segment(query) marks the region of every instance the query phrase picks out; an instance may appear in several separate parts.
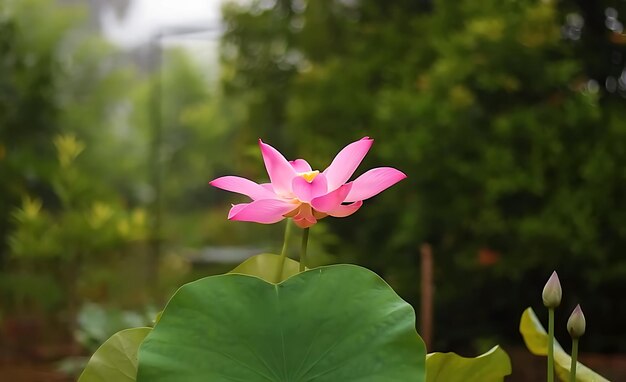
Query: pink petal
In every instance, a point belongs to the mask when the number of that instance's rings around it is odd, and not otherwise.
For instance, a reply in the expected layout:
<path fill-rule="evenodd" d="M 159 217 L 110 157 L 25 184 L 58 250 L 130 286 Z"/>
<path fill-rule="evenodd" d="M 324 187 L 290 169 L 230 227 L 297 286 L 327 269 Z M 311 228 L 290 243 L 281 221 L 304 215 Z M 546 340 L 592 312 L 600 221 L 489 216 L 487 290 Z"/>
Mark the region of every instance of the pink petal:
<path fill-rule="evenodd" d="M 350 183 L 352 187 L 344 202 L 353 202 L 367 199 L 374 196 L 398 182 L 406 177 L 406 175 L 400 171 L 396 169 L 388 167 L 382 167 L 369 170 Z"/>
<path fill-rule="evenodd" d="M 306 204 L 302 204 L 298 209 L 297 214 L 293 218 L 294 223 L 301 228 L 308 228 L 317 223 L 317 220 L 313 214 L 313 211 L 310 205 Z"/>
<path fill-rule="evenodd" d="M 294 223 L 299 227 L 304 229 L 305 228 L 309 228 L 318 222 L 316 221 L 318 220 L 313 221 L 302 219 L 303 220 L 298 220 L 294 219 Z"/>
<path fill-rule="evenodd" d="M 293 178 L 298 175 L 292 166 L 281 153 L 271 146 L 264 143 L 259 138 L 259 143 L 265 165 L 273 187 L 276 193 L 281 196 L 290 197 L 292 193 L 291 187 Z"/>
<path fill-rule="evenodd" d="M 335 209 L 341 205 L 350 191 L 352 184 L 346 184 L 341 186 L 337 189 L 325 195 L 319 197 L 313 198 L 310 204 L 315 210 L 326 213 Z"/>
<path fill-rule="evenodd" d="M 230 210 L 228 220 L 255 222 L 265 224 L 270 224 L 275 223 L 283 219 L 285 214 L 297 208 L 299 206 L 292 203 L 274 199 L 263 199 L 247 203 L 234 205 Z"/>
<path fill-rule="evenodd" d="M 230 210 L 228 215 L 228 219 L 232 219 L 230 218 L 235 215 L 249 204 L 251 203 L 242 203 L 240 204 L 233 204 Z"/>
<path fill-rule="evenodd" d="M 340 218 L 349 216 L 354 213 L 362 206 L 363 202 L 362 201 L 358 201 L 353 203 L 345 205 L 341 205 L 328 213 L 331 216 Z"/>
<path fill-rule="evenodd" d="M 349 180 L 369 150 L 373 143 L 373 140 L 368 137 L 365 137 L 360 140 L 352 143 L 348 145 L 339 152 L 328 167 L 323 173 L 326 175 L 328 182 L 328 190 L 334 190 Z"/>
<path fill-rule="evenodd" d="M 233 176 L 224 176 L 209 182 L 210 185 L 225 190 L 238 193 L 249 196 L 252 200 L 263 199 L 273 199 L 277 198 L 275 193 L 256 183 L 245 178 Z"/>
<path fill-rule="evenodd" d="M 327 193 L 327 182 L 326 177 L 322 174 L 318 174 L 310 184 L 304 177 L 298 176 L 293 179 L 292 187 L 293 191 L 297 198 L 303 202 L 309 203 L 313 198 L 323 195 Z"/>
<path fill-rule="evenodd" d="M 297 159 L 289 162 L 296 172 L 303 173 L 312 171 L 311 167 L 306 160 L 302 159 Z"/>

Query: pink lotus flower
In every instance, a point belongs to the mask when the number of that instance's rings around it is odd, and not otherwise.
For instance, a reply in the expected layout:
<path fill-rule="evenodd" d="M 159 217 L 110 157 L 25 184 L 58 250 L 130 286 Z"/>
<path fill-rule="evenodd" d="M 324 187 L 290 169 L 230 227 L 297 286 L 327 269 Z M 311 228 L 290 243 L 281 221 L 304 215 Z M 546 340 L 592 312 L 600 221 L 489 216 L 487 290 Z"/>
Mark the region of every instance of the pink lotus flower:
<path fill-rule="evenodd" d="M 285 218 L 292 218 L 299 227 L 308 228 L 326 216 L 346 217 L 357 211 L 366 199 L 373 197 L 406 177 L 404 173 L 394 168 L 384 167 L 371 169 L 352 181 L 348 181 L 371 147 L 373 140 L 367 137 L 348 145 L 338 153 L 329 166 L 322 172 L 315 170 L 303 159 L 289 161 L 273 147 L 259 140 L 262 155 L 271 183 L 258 184 L 245 178 L 233 176 L 226 176 L 213 180 L 209 184 L 221 189 L 242 194 L 251 198 L 252 202 L 233 205 L 228 216 L 228 220 L 256 222 L 266 224 L 275 223 Z"/>

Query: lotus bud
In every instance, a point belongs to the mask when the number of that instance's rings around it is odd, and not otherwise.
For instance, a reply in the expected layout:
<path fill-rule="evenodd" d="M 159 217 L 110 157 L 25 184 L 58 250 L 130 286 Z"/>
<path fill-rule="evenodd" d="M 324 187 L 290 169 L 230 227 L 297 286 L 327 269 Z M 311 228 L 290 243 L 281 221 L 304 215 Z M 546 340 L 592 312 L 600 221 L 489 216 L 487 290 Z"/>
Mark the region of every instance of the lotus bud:
<path fill-rule="evenodd" d="M 570 316 L 567 323 L 567 329 L 569 333 L 573 339 L 577 339 L 584 335 L 586 328 L 586 322 L 585 317 L 580 306 L 581 305 L 577 305 Z"/>
<path fill-rule="evenodd" d="M 543 290 L 542 296 L 543 300 L 544 306 L 548 308 L 553 309 L 559 306 L 561 302 L 562 295 L 562 291 L 560 282 L 556 271 L 554 271 L 547 282 Z"/>

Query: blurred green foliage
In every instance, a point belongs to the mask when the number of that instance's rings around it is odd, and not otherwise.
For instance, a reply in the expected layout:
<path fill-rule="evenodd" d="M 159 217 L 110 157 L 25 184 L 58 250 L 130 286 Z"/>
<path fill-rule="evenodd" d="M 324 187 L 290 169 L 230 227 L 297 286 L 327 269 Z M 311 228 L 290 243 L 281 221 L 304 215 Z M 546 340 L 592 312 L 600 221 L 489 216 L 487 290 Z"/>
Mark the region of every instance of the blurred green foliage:
<path fill-rule="evenodd" d="M 132 67 L 127 55 L 97 36 L 84 22 L 84 7 L 60 5 L 54 0 L 8 0 L 0 2 L 0 61 L 2 68 L 0 79 L 0 289 L 2 317 L 36 317 L 59 329 L 59 322 L 74 330 L 79 306 L 86 300 L 124 308 L 135 307 L 165 299 L 188 277 L 189 263 L 181 254 L 208 245 L 249 245 L 250 226 L 231 226 L 222 218 L 226 207 L 214 210 L 207 184 L 211 173 L 230 166 L 235 156 L 225 149 L 235 137 L 229 128 L 241 113 L 237 103 L 225 104 L 218 91 L 210 89 L 201 69 L 184 51 L 167 47 L 157 37 L 152 59 L 161 66 Z M 282 231 L 266 226 L 265 232 L 257 235 L 261 247 L 270 247 L 282 238 Z M 155 230 L 155 211 L 158 203 L 162 211 L 163 228 Z M 150 244 L 157 243 L 162 255 L 157 259 Z M 155 171 L 165 180 L 155 184 Z M 212 271 L 210 267 L 197 272 L 201 276 Z M 154 140 L 158 131 L 162 136 L 160 143 Z"/>
<path fill-rule="evenodd" d="M 127 328 L 141 327 L 151 325 L 156 312 L 145 312 L 139 313 L 135 311 L 131 311 L 121 310 L 113 308 L 107 309 L 99 305 L 91 303 L 87 303 L 82 306 L 78 315 L 79 330 L 78 341 L 82 344 L 92 353 L 111 336 L 120 330 Z"/>
<path fill-rule="evenodd" d="M 55 76 L 59 71 L 58 47 L 57 42 L 66 31 L 74 16 L 73 12 L 62 15 L 45 9 L 38 10 L 37 4 L 32 1 L 19 2 L 13 1 L 3 1 L 0 5 L 0 87 L 0 175 L 3 181 L 0 187 L 0 237 L 6 237 L 10 226 L 9 219 L 11 210 L 19 201 L 28 184 L 39 183 L 54 156 L 54 150 L 50 144 L 52 136 L 59 131 L 58 121 L 59 107 L 54 96 L 57 89 Z M 31 19 L 38 27 L 30 28 Z M 46 21 L 41 22 L 45 16 Z"/>
<path fill-rule="evenodd" d="M 51 176 L 52 189 L 60 204 L 56 209 L 43 208 L 43 201 L 25 196 L 21 207 L 16 209 L 13 214 L 17 225 L 8 238 L 11 256 L 8 269 L 9 273 L 3 286 L 4 292 L 10 296 L 4 299 L 10 305 L 14 305 L 18 313 L 30 312 L 39 308 L 56 308 L 55 301 L 45 289 L 25 287 L 30 284 L 19 280 L 29 280 L 38 276 L 53 276 L 55 281 L 46 287 L 54 291 L 59 290 L 71 318 L 77 313 L 79 298 L 87 290 L 102 287 L 103 281 L 95 272 L 103 266 L 115 267 L 115 254 L 131 243 L 143 240 L 147 236 L 146 213 L 141 209 L 128 210 L 110 201 L 89 198 L 90 178 L 80 171 L 75 162 L 85 146 L 72 135 L 64 135 L 54 138 L 59 165 L 57 170 Z M 117 276 L 108 282 L 119 282 Z"/>
<path fill-rule="evenodd" d="M 87 30 L 82 23 L 84 10 L 80 7 L 60 6 L 51 0 L 0 1 L 0 62 L 2 66 L 0 81 L 0 254 L 0 293 L 3 303 L 0 308 L 7 317 L 35 317 L 49 329 L 57 329 L 62 322 L 71 333 L 74 329 L 77 311 L 82 300 L 112 301 L 119 305 L 144 303 L 147 295 L 141 273 L 132 269 L 146 263 L 142 243 L 148 238 L 149 218 L 139 190 L 146 188 L 145 154 L 147 126 L 130 126 L 130 109 L 139 98 L 125 88 L 133 72 L 120 62 L 114 48 Z"/>
<path fill-rule="evenodd" d="M 381 272 L 407 300 L 418 302 L 419 245 L 427 241 L 434 246 L 436 269 L 437 349 L 462 349 L 472 336 L 498 335 L 516 339 L 510 328 L 515 327 L 520 306 L 537 304 L 545 277 L 555 268 L 564 278 L 565 306 L 583 301 L 598 323 L 584 348 L 592 350 L 625 350 L 622 344 L 605 338 L 607 327 L 615 338 L 626 333 L 619 323 L 625 315 L 626 298 L 619 287 L 626 277 L 625 232 L 626 152 L 624 148 L 626 110 L 622 96 L 601 87 L 607 77 L 616 75 L 614 58 L 624 53 L 624 45 L 597 18 L 604 19 L 604 7 L 536 0 L 510 1 L 320 1 L 278 0 L 274 2 L 256 1 L 243 5 L 233 1 L 224 8 L 226 27 L 222 50 L 225 97 L 245 103 L 247 114 L 240 136 L 250 142 L 260 136 L 292 157 L 312 158 L 314 167 L 324 168 L 340 145 L 368 134 L 377 140 L 363 168 L 388 164 L 404 170 L 410 178 L 371 201 L 350 220 L 324 221 L 343 238 L 333 251 Z M 582 39 L 565 34 L 572 28 L 582 29 Z M 625 7 L 606 1 L 603 6 Z"/>

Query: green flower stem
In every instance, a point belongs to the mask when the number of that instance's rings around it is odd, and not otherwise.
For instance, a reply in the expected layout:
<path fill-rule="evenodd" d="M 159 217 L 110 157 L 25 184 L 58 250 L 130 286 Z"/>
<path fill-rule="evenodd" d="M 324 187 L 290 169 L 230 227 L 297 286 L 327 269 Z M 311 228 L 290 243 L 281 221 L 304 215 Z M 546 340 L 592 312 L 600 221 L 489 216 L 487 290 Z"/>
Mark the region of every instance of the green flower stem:
<path fill-rule="evenodd" d="M 576 370 L 577 366 L 578 348 L 578 339 L 576 338 L 572 340 L 572 352 L 571 357 L 570 378 L 570 382 L 576 382 Z"/>
<path fill-rule="evenodd" d="M 554 382 L 554 309 L 549 307 L 549 315 L 548 330 L 549 334 L 548 349 L 548 360 L 547 381 L 550 382 Z"/>
<path fill-rule="evenodd" d="M 300 257 L 300 262 L 299 271 L 302 272 L 305 270 L 306 264 L 307 247 L 308 243 L 309 232 L 309 228 L 305 228 L 303 231 L 302 237 L 302 241 Z"/>
<path fill-rule="evenodd" d="M 280 282 L 283 272 L 286 256 L 289 239 L 291 232 L 291 224 L 289 219 L 287 219 L 286 224 L 284 236 L 284 241 L 280 256 L 280 260 L 278 266 L 276 270 L 276 274 L 275 278 L 276 282 Z"/>

